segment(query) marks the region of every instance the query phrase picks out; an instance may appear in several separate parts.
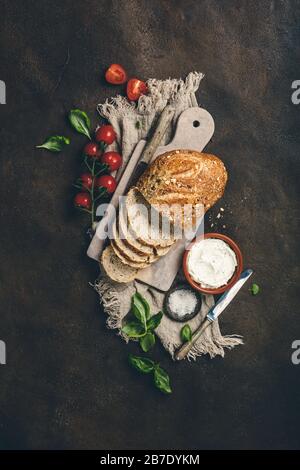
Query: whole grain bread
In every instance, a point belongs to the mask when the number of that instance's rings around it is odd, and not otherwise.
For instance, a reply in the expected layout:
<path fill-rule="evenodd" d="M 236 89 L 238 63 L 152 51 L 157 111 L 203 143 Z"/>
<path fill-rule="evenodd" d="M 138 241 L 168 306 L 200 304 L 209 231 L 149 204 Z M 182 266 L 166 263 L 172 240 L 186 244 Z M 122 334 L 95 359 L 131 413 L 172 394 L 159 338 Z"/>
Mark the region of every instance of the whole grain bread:
<path fill-rule="evenodd" d="M 213 155 L 190 150 L 174 150 L 176 151 L 167 152 L 157 157 L 149 166 L 137 183 L 137 188 L 141 193 L 148 203 L 155 207 L 160 213 L 169 218 L 173 223 L 185 226 L 195 222 L 201 212 L 202 204 L 205 213 L 223 195 L 227 180 L 227 171 L 222 161 L 217 157 Z M 190 204 L 192 208 L 191 217 L 185 217 L 183 211 L 183 206 Z"/>
<path fill-rule="evenodd" d="M 132 188 L 128 193 L 126 199 L 126 208 L 129 226 L 131 231 L 138 242 L 149 247 L 156 248 L 164 248 L 173 244 L 175 240 L 172 234 L 172 225 L 169 230 L 161 230 L 161 217 L 159 213 L 151 207 L 142 195 L 136 188 Z"/>
<path fill-rule="evenodd" d="M 131 267 L 126 264 L 122 263 L 119 257 L 116 256 L 111 246 L 107 246 L 102 253 L 101 260 L 100 259 L 101 264 L 101 268 L 107 276 L 117 283 L 125 283 L 133 281 L 136 277 L 139 271 L 137 268 Z"/>
<path fill-rule="evenodd" d="M 127 219 L 127 223 L 122 215 L 122 211 L 121 211 L 118 218 L 117 222 L 119 235 L 123 240 L 132 250 L 138 254 L 150 256 L 154 254 L 157 254 L 154 247 L 145 245 L 138 241 L 133 233 L 130 228 Z"/>
<path fill-rule="evenodd" d="M 121 236 L 117 228 L 117 222 L 115 221 L 112 228 L 112 232 L 114 243 L 124 258 L 135 263 L 149 264 L 157 259 L 157 257 L 152 250 L 149 254 L 142 253 L 138 253 L 128 244 L 126 239 Z"/>
<path fill-rule="evenodd" d="M 149 264 L 150 263 L 146 262 L 133 261 L 131 257 L 127 254 L 125 254 L 123 250 L 122 251 L 113 239 L 111 241 L 111 246 L 115 254 L 122 262 L 122 263 L 134 268 L 138 269 L 142 269 L 148 266 Z"/>

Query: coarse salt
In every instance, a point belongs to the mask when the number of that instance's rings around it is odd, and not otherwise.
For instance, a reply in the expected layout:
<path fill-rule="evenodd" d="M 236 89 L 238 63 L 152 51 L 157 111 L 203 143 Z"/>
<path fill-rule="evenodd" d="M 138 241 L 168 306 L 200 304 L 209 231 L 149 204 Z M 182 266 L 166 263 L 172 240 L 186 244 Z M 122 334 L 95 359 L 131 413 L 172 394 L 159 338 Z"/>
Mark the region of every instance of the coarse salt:
<path fill-rule="evenodd" d="M 170 310 L 179 316 L 184 316 L 190 314 L 195 310 L 197 303 L 197 298 L 195 294 L 191 291 L 186 289 L 178 289 L 171 293 L 168 300 Z"/>

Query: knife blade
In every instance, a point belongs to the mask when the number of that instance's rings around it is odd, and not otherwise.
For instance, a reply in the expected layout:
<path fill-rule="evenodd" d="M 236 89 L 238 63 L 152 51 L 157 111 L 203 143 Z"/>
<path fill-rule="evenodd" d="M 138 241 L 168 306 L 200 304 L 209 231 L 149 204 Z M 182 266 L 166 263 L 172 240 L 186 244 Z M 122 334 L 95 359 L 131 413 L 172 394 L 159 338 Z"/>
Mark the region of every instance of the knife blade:
<path fill-rule="evenodd" d="M 206 318 L 196 331 L 194 332 L 190 341 L 182 345 L 175 354 L 175 359 L 178 360 L 185 358 L 188 353 L 204 331 L 210 324 L 216 320 L 237 294 L 241 288 L 253 273 L 253 269 L 246 269 L 240 276 L 238 281 L 227 291 L 222 295 L 218 301 L 210 310 L 206 316 Z"/>

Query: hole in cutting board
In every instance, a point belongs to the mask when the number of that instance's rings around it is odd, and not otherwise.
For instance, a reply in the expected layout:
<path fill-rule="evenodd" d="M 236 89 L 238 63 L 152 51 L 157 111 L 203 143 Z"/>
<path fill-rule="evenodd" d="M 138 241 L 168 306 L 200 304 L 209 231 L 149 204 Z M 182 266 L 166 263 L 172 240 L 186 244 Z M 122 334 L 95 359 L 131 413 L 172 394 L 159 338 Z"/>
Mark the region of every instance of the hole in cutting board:
<path fill-rule="evenodd" d="M 196 121 L 193 121 L 193 127 L 197 128 L 198 127 L 200 126 L 200 122 L 198 120 L 194 120 Z"/>

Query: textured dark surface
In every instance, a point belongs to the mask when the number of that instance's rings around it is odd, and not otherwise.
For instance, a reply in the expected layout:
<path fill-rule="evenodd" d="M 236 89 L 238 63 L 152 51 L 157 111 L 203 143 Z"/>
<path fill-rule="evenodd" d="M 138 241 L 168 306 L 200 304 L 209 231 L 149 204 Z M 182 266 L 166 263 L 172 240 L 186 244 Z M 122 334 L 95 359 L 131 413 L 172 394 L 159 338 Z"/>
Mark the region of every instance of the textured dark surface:
<path fill-rule="evenodd" d="M 300 367 L 291 364 L 291 342 L 300 338 L 298 205 L 299 195 L 299 107 L 291 103 L 291 82 L 300 78 L 299 29 L 300 1 L 167 1 L 163 0 L 85 1 L 9 1 L 1 0 L 1 37 L 0 78 L 7 84 L 7 104 L 0 106 L 1 195 L 0 270 L 1 315 L 0 338 L 7 343 L 7 366 L 0 366 L 0 447 L 4 449 L 27 448 L 165 449 L 224 448 L 299 448 Z M 255 280 L 261 287 L 261 295 L 253 297 L 244 289 L 220 321 L 224 333 L 238 333 L 245 336 L 245 345 L 227 353 L 224 359 L 201 358 L 195 363 L 173 363 L 161 347 L 157 346 L 154 355 L 170 373 L 174 391 L 171 397 L 162 396 L 152 388 L 146 377 L 140 377 L 127 366 L 127 353 L 139 351 L 134 344 L 127 346 L 113 333 L 105 328 L 105 318 L 100 309 L 96 295 L 88 284 L 97 276 L 97 265 L 86 258 L 85 217 L 73 211 L 71 186 L 80 169 L 80 150 L 86 140 L 69 129 L 65 112 L 75 105 L 87 111 L 97 124 L 96 104 L 117 92 L 102 80 L 104 68 L 111 62 L 122 62 L 133 76 L 162 78 L 183 76 L 190 70 L 200 70 L 206 74 L 199 93 L 199 101 L 215 117 L 216 133 L 208 149 L 222 157 L 229 171 L 230 179 L 222 204 L 226 213 L 216 228 L 231 236 L 241 245 L 246 265 L 255 268 Z M 62 133 L 72 137 L 72 145 L 60 155 L 35 150 L 34 145 L 53 133 Z"/>

